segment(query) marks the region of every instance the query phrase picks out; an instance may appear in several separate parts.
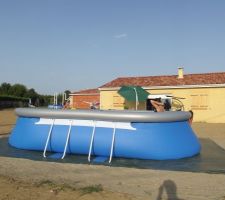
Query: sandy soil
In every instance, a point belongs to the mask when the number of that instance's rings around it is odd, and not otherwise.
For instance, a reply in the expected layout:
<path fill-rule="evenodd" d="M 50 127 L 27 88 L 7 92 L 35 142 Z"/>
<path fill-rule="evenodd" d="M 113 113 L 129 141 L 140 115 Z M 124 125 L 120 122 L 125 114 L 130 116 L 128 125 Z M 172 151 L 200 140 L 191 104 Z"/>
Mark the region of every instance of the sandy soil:
<path fill-rule="evenodd" d="M 105 166 L 101 166 L 80 164 L 60 163 L 36 161 L 18 158 L 0 157 L 0 200 L 13 199 L 17 200 L 32 199 L 54 199 L 58 200 L 67 199 L 120 199 L 124 200 L 133 199 L 153 200 L 166 199 L 177 200 L 181 199 L 202 200 L 210 199 L 221 200 L 225 200 L 225 174 L 213 174 L 185 172 L 167 171 L 144 169 L 135 169 L 122 167 L 114 168 Z M 219 145 L 225 149 L 225 124 L 194 123 L 193 128 L 199 137 L 204 138 L 209 138 L 213 140 Z M 15 116 L 13 110 L 0 110 L 0 137 L 4 137 L 9 134 L 15 122 Z"/>
<path fill-rule="evenodd" d="M 12 128 L 15 124 L 16 118 L 16 116 L 14 112 L 14 109 L 6 109 L 4 110 L 0 110 L 0 135 L 8 135 L 10 132 Z"/>

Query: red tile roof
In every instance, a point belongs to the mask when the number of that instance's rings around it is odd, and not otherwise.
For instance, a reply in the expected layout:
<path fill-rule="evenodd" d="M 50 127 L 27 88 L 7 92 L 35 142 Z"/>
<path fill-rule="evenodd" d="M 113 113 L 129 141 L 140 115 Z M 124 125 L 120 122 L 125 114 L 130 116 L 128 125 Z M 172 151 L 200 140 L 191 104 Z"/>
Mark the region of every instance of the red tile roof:
<path fill-rule="evenodd" d="M 120 87 L 124 85 L 132 85 L 145 87 L 160 86 L 172 86 L 193 85 L 197 85 L 218 84 L 225 84 L 225 72 L 217 72 L 219 73 L 214 73 L 194 74 L 186 74 L 182 79 L 178 79 L 178 75 L 159 76 L 155 76 L 135 77 L 121 77 L 116 79 L 101 86 L 100 88 L 107 88 Z"/>
<path fill-rule="evenodd" d="M 85 89 L 87 90 L 82 90 L 71 93 L 73 94 L 99 94 L 99 90 L 97 89 Z"/>

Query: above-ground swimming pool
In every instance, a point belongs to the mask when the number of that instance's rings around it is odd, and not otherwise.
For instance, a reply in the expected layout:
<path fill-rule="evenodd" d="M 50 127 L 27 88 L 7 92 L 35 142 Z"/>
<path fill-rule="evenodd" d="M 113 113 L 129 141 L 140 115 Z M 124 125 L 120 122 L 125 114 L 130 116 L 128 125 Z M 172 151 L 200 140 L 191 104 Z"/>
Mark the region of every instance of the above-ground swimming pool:
<path fill-rule="evenodd" d="M 52 104 L 48 105 L 48 108 L 53 109 L 62 109 L 63 107 L 63 105 L 61 104 Z"/>
<path fill-rule="evenodd" d="M 43 151 L 43 156 L 46 157 L 48 151 L 62 153 L 61 159 L 67 154 L 87 154 L 89 162 L 92 156 L 99 156 L 108 157 L 110 163 L 113 157 L 118 157 L 144 159 L 164 160 L 171 159 L 177 159 L 194 156 L 199 153 L 201 148 L 199 141 L 188 122 L 191 113 L 182 111 L 174 112 L 164 112 L 158 113 L 146 111 L 112 111 L 90 110 L 62 110 L 50 109 L 28 108 L 19 108 L 15 110 L 18 118 L 15 126 L 9 138 L 9 144 L 14 147 L 21 149 Z"/>

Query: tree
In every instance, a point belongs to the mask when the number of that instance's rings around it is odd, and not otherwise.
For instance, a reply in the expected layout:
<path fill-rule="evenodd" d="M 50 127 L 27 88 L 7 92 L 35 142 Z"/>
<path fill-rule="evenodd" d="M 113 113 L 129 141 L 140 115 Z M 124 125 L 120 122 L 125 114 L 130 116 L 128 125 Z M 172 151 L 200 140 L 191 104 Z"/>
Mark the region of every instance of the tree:
<path fill-rule="evenodd" d="M 40 105 L 41 106 L 46 106 L 50 104 L 51 104 L 51 102 L 52 96 L 50 95 L 39 95 Z"/>
<path fill-rule="evenodd" d="M 11 87 L 8 92 L 9 95 L 11 95 L 19 97 L 25 97 L 27 92 L 27 89 L 24 85 L 20 84 L 15 84 L 12 86 Z"/>
<path fill-rule="evenodd" d="M 1 84 L 0 89 L 0 94 L 8 95 L 8 93 L 11 87 L 11 84 L 5 82 Z"/>
<path fill-rule="evenodd" d="M 26 97 L 31 99 L 31 104 L 33 104 L 38 100 L 36 99 L 40 96 L 38 95 L 40 94 L 36 93 L 35 89 L 32 88 L 27 91 L 25 97 L 26 95 Z"/>
<path fill-rule="evenodd" d="M 40 106 L 46 106 L 50 104 L 52 97 L 51 95 L 41 95 L 36 92 L 35 89 L 31 88 L 32 89 L 27 89 L 27 87 L 21 84 L 16 84 L 12 85 L 8 83 L 5 82 L 0 85 L 0 95 L 1 99 L 5 101 L 9 100 L 12 101 L 16 101 L 20 100 L 24 102 L 26 101 L 28 104 L 28 98 L 31 99 L 31 103 Z M 62 96 L 61 94 L 61 98 L 62 100 Z M 70 92 L 69 90 L 68 92 Z"/>
<path fill-rule="evenodd" d="M 69 94 L 72 92 L 69 90 L 65 90 L 64 93 L 66 94 L 66 98 L 69 98 Z"/>

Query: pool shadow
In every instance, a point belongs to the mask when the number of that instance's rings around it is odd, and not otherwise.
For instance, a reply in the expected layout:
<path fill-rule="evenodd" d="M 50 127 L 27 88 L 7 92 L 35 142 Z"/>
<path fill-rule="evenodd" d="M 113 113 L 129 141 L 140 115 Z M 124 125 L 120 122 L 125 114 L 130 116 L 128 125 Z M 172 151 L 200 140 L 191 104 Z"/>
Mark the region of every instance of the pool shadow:
<path fill-rule="evenodd" d="M 225 150 L 223 149 L 210 139 L 200 139 L 202 149 L 200 154 L 190 158 L 181 159 L 177 160 L 167 160 L 163 161 L 149 160 L 132 159 L 118 158 L 113 158 L 111 164 L 108 163 L 109 158 L 97 159 L 93 157 L 91 163 L 88 162 L 87 155 L 67 155 L 63 160 L 56 156 L 52 158 L 48 157 L 47 158 L 43 158 L 41 151 L 31 151 L 18 149 L 11 147 L 8 143 L 8 137 L 0 138 L 0 157 L 22 158 L 27 159 L 39 161 L 52 162 L 83 164 L 104 165 L 114 167 L 124 167 L 144 169 L 148 169 L 169 170 L 176 171 L 197 172 L 212 173 L 225 174 Z M 48 156 L 53 155 L 50 153 L 48 153 Z M 96 160 L 100 160 L 100 162 L 96 162 Z"/>

